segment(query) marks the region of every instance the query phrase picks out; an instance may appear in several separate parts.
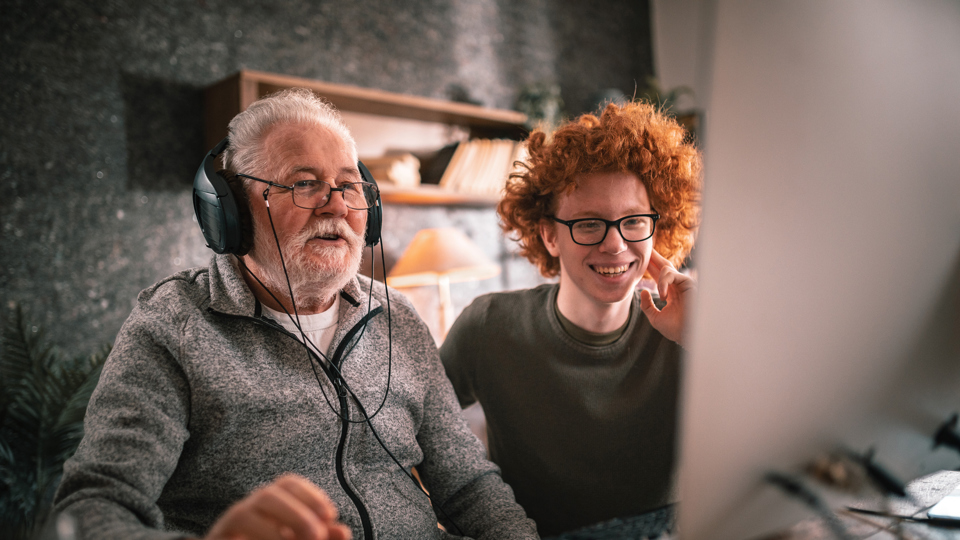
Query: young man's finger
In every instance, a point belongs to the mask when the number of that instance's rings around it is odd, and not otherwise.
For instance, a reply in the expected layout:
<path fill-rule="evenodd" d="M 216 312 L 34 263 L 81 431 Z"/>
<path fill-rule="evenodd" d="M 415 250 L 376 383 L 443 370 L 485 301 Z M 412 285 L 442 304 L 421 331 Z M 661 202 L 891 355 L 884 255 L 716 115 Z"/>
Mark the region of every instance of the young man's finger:
<path fill-rule="evenodd" d="M 671 262 L 660 254 L 655 250 L 651 250 L 651 263 L 654 263 L 660 268 L 666 267 L 675 268 L 672 262 Z"/>
<path fill-rule="evenodd" d="M 651 256 L 647 266 L 647 270 L 655 281 L 660 279 L 659 277 L 665 268 L 676 270 L 673 264 L 655 250 L 651 250 Z"/>
<path fill-rule="evenodd" d="M 665 268 L 660 274 L 658 281 L 658 290 L 661 298 L 666 302 L 670 286 L 678 282 L 681 275 L 671 266 Z"/>
<path fill-rule="evenodd" d="M 656 250 L 652 250 L 650 259 L 649 259 L 647 267 L 647 271 L 655 281 L 659 279 L 660 272 L 663 266 L 662 259 L 663 261 L 663 257 L 658 254 Z"/>
<path fill-rule="evenodd" d="M 640 291 L 641 309 L 649 318 L 655 318 L 660 312 L 653 300 L 652 295 L 648 290 L 645 289 Z"/>

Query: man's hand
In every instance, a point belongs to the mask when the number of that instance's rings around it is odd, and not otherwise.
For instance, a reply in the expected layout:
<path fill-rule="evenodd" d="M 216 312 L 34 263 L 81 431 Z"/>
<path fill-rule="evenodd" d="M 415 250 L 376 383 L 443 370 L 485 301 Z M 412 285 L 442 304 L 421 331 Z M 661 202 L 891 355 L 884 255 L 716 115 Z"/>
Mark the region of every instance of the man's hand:
<path fill-rule="evenodd" d="M 256 490 L 240 501 L 231 506 L 217 521 L 207 535 L 205 540 L 347 540 L 352 536 L 349 528 L 337 521 L 337 510 L 325 493 L 313 483 L 298 475 L 286 474 L 266 486 Z"/>
<path fill-rule="evenodd" d="M 656 282 L 660 298 L 667 302 L 662 310 L 655 306 L 651 293 L 646 290 L 641 290 L 641 308 L 650 321 L 653 327 L 666 337 L 671 340 L 685 346 L 685 331 L 687 312 L 691 304 L 695 301 L 697 286 L 696 280 L 677 271 L 675 267 L 666 259 L 654 250 L 648 265 L 647 270 Z"/>

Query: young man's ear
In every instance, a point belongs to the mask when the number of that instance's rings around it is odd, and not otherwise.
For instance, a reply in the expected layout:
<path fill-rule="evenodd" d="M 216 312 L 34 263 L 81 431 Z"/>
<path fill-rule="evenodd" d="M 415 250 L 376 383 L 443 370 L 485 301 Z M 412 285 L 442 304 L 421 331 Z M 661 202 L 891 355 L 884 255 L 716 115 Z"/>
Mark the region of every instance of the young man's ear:
<path fill-rule="evenodd" d="M 539 230 L 541 238 L 550 255 L 554 257 L 559 257 L 559 249 L 557 243 L 557 223 L 544 219 L 540 221 Z"/>

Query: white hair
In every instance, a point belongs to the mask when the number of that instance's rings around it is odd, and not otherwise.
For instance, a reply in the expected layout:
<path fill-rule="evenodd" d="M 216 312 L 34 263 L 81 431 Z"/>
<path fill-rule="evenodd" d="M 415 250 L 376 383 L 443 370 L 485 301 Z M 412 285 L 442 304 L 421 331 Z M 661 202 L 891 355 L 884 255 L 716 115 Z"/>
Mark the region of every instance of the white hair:
<path fill-rule="evenodd" d="M 271 94 L 256 101 L 232 119 L 228 127 L 229 144 L 223 153 L 223 165 L 226 170 L 236 173 L 243 173 L 257 176 L 265 173 L 267 168 L 267 157 L 263 153 L 262 143 L 264 135 L 271 126 L 281 123 L 305 123 L 317 125 L 327 129 L 339 136 L 356 156 L 356 143 L 335 107 L 306 88 L 292 88 Z"/>

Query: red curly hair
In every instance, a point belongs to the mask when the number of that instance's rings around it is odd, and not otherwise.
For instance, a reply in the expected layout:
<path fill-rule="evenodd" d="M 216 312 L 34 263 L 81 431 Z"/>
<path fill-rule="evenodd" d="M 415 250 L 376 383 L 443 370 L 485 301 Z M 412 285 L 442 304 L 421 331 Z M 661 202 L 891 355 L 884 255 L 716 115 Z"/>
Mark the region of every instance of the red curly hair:
<path fill-rule="evenodd" d="M 497 209 L 504 233 L 515 233 L 520 245 L 520 253 L 536 265 L 545 277 L 555 277 L 559 272 L 559 260 L 549 254 L 540 236 L 540 223 L 555 213 L 560 195 L 572 192 L 580 176 L 593 173 L 628 172 L 635 174 L 643 184 L 653 207 L 661 216 L 656 227 L 654 249 L 678 267 L 691 251 L 699 224 L 702 157 L 693 144 L 685 141 L 686 131 L 671 117 L 647 103 L 633 102 L 622 106 L 609 103 L 599 118 L 588 113 L 559 127 L 548 142 L 546 133 L 536 129 L 527 140 L 528 159 L 522 164 L 521 171 L 510 176 Z"/>

